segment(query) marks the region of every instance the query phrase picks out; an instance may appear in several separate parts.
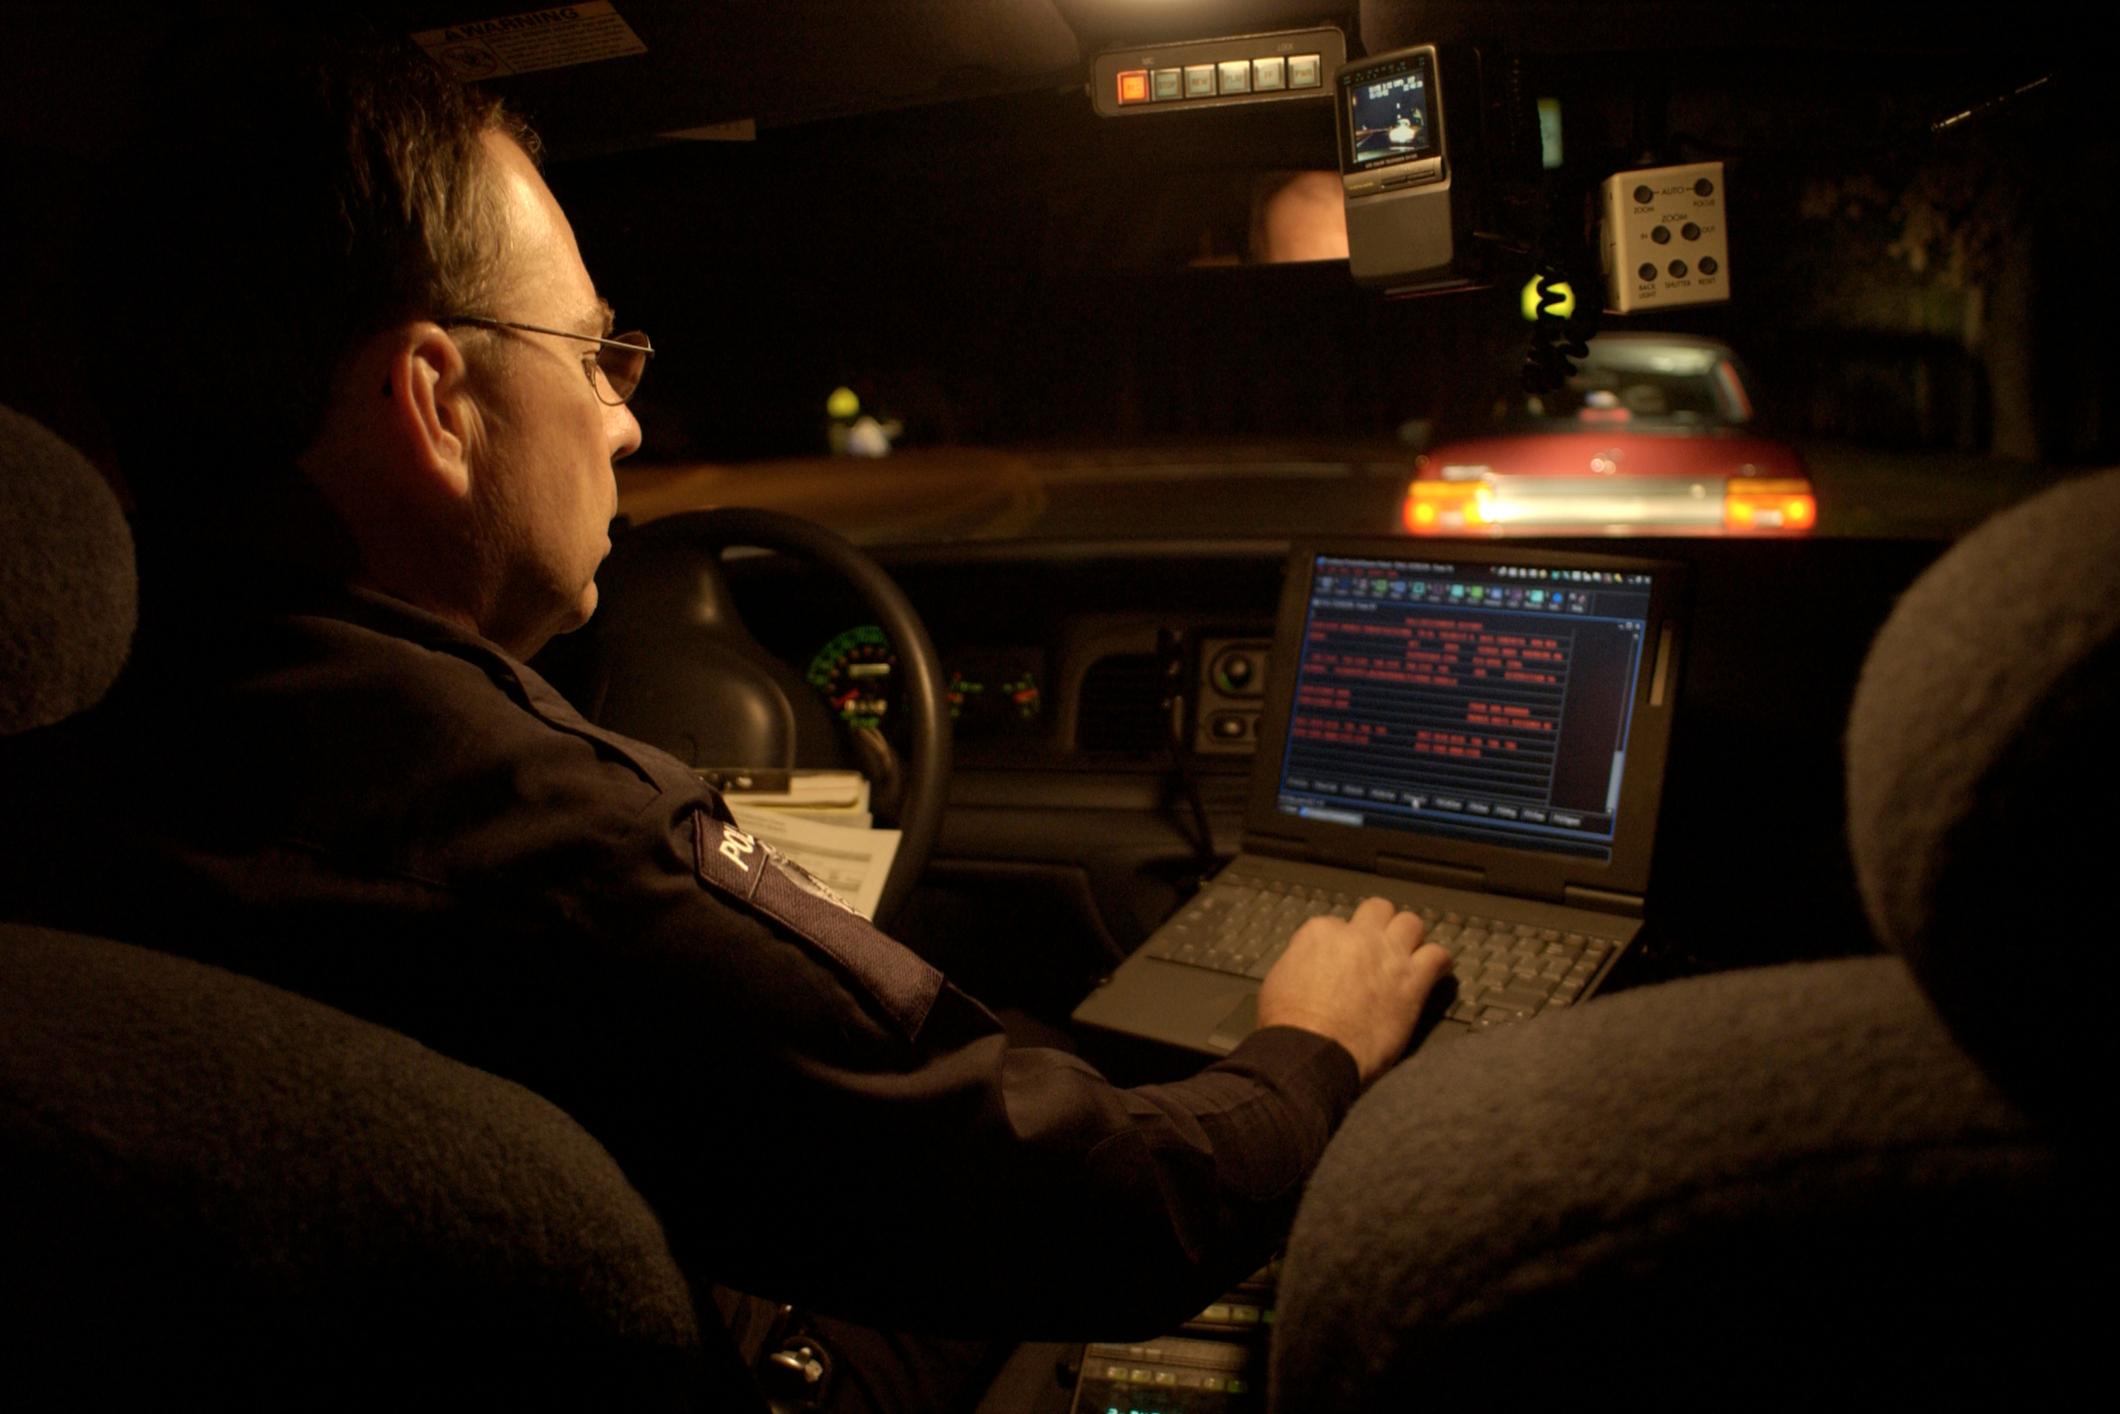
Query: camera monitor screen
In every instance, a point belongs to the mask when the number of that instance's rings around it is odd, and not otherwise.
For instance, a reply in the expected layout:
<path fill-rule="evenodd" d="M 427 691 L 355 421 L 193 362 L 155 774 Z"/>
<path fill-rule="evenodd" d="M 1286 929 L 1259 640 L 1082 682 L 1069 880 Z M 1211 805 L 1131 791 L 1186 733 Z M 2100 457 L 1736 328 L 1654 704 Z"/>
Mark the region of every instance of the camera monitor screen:
<path fill-rule="evenodd" d="M 1441 147 L 1434 101 L 1435 81 L 1432 54 L 1423 52 L 1367 71 L 1344 72 L 1341 81 L 1346 104 L 1346 169 L 1354 171 L 1402 160 L 1435 156 Z"/>

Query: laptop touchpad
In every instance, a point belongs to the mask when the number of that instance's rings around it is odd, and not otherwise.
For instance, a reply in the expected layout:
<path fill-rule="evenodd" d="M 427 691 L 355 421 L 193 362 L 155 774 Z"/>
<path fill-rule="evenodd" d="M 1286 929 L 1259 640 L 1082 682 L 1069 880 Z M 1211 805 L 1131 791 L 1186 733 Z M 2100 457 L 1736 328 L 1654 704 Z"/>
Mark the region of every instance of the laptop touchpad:
<path fill-rule="evenodd" d="M 1257 1028 L 1257 992 L 1253 991 L 1247 994 L 1237 1007 L 1219 1022 L 1207 1039 L 1208 1046 L 1225 1053 L 1232 1050 Z"/>

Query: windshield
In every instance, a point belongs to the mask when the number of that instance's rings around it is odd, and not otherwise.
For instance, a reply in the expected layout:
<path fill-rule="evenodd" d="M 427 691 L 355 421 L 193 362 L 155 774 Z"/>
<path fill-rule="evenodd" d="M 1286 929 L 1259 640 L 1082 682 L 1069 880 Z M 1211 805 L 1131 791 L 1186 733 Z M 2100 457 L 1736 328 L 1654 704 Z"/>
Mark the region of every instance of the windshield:
<path fill-rule="evenodd" d="M 1719 499 L 1733 478 L 1809 483 L 1816 518 L 1775 528 L 1817 534 L 1951 535 L 2062 474 L 2112 458 L 2120 435 L 2103 401 L 2110 355 L 2078 346 L 2051 281 L 2112 218 L 2114 183 L 2061 179 L 2062 151 L 2107 144 L 2070 116 L 2086 99 L 2063 82 L 1946 132 L 1934 127 L 1995 83 L 1908 56 L 1817 65 L 1796 96 L 1769 55 L 1736 53 L 1694 79 L 1666 74 L 1658 94 L 1667 155 L 1718 160 L 1728 173 L 1729 300 L 1688 309 L 1604 316 L 1588 354 L 1558 388 L 1526 391 L 1528 269 L 1505 261 L 1486 287 L 1400 299 L 1355 283 L 1346 258 L 1292 260 L 1346 245 L 1330 105 L 1267 115 L 1101 118 L 1080 90 L 1000 97 L 760 131 L 754 139 L 554 164 L 553 178 L 626 317 L 657 329 L 657 364 L 639 403 L 648 440 L 625 477 L 629 512 L 745 500 L 814 514 L 866 543 L 1091 535 L 1285 536 L 1298 531 L 1402 531 L 1422 463 L 1485 465 L 1497 476 L 1558 474 L 1540 440 L 1560 434 L 1621 436 L 1618 477 L 1689 476 Z M 1545 175 L 1548 223 L 1565 227 L 1604 176 L 1638 162 L 1624 110 L 1562 64 L 1539 73 L 1563 122 L 1564 162 Z M 1640 529 L 1634 502 L 1590 531 Z M 1726 534 L 1728 517 L 1671 530 Z"/>
<path fill-rule="evenodd" d="M 636 520 L 696 505 L 752 504 L 813 515 L 865 544 L 1071 537 L 1209 536 L 1276 539 L 1311 531 L 1413 532 L 1424 494 L 1443 533 L 1952 535 L 2058 477 L 2120 458 L 2114 342 L 2095 337 L 2095 301 L 2120 185 L 2098 91 L 2028 24 L 1998 53 L 1939 55 L 1955 35 L 1775 31 L 1743 39 L 1737 6 L 1714 46 L 1687 50 L 1591 22 L 1520 35 L 1523 111 L 1537 110 L 1531 184 L 1458 234 L 1491 268 L 1464 287 L 1403 293 L 1360 282 L 1350 252 L 1347 181 L 1423 170 L 1473 119 L 1396 73 L 1349 136 L 1360 171 L 1346 171 L 1330 63 L 1307 98 L 1190 111 L 1182 71 L 1125 114 L 1090 91 L 1119 43 L 1120 19 L 1023 58 L 1021 71 L 964 70 L 933 89 L 875 90 L 890 76 L 775 52 L 770 88 L 736 57 L 605 57 L 493 82 L 548 138 L 546 173 L 623 328 L 649 330 L 657 355 L 635 403 L 646 440 L 621 471 L 621 511 Z M 1668 163 L 1718 165 L 1727 233 L 1726 300 L 1615 314 L 1615 291 L 1597 289 L 1601 192 L 1616 174 Z M 37 155 L 49 134 L 91 126 L 88 99 L 14 140 L 11 185 L 38 196 L 18 299 L 41 327 L 70 330 L 59 269 L 87 202 L 74 164 Z M 1531 382 L 1540 270 L 1565 269 L 1587 343 L 1556 380 Z M 1424 37 L 1425 6 L 1368 7 L 1337 20 L 1347 64 Z M 78 381 L 35 339 L 7 357 L 11 382 L 31 392 Z M 679 114 L 715 92 L 738 93 L 757 121 L 691 128 Z M 1220 9 L 1198 4 L 1167 24 L 1206 43 Z M 590 99 L 633 84 L 658 85 L 638 115 Z M 1488 7 L 1443 7 L 1476 31 Z M 1475 162 L 1458 151 L 1449 170 L 1464 188 Z M 1782 507 L 1739 523 L 1755 494 Z M 1283 25 L 1301 6 L 1258 5 Z"/>

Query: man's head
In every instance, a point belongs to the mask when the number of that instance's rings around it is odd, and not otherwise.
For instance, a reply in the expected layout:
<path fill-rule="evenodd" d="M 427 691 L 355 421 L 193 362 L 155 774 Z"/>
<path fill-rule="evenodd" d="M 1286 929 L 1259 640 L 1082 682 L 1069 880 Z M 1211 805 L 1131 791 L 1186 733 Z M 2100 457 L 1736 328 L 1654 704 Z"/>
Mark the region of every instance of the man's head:
<path fill-rule="evenodd" d="M 311 40 L 225 50 L 186 69 L 180 92 L 164 100 L 170 120 L 141 154 L 123 201 L 152 220 L 121 228 L 107 292 L 114 312 L 106 393 L 125 471 L 148 522 L 203 544 L 234 539 L 254 553 L 336 558 L 333 569 L 475 628 L 521 654 L 587 617 L 615 497 L 611 463 L 637 446 L 638 425 L 592 376 L 598 344 L 563 334 L 608 335 L 610 326 L 566 219 L 536 170 L 534 138 L 492 100 L 457 85 L 416 54 Z M 543 326 L 560 334 L 496 327 L 498 322 Z M 309 542 L 328 526 L 331 550 Z"/>
<path fill-rule="evenodd" d="M 587 619 L 595 604 L 594 574 L 606 552 L 617 492 L 611 465 L 638 446 L 639 427 L 596 365 L 597 339 L 611 334 L 611 314 L 581 260 L 572 228 L 524 149 L 506 133 L 491 128 L 482 136 L 481 199 L 489 204 L 496 256 L 481 300 L 469 309 L 442 309 L 396 321 L 356 341 L 337 369 L 318 436 L 296 461 L 359 545 L 364 580 L 469 626 L 523 656 Z"/>

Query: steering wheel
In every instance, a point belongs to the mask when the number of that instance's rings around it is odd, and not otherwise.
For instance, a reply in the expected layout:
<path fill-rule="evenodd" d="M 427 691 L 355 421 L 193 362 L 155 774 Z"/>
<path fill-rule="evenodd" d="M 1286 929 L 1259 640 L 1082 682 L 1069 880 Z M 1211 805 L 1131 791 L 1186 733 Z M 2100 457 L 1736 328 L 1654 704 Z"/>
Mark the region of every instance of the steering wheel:
<path fill-rule="evenodd" d="M 887 926 L 924 868 L 938 833 L 952 758 L 944 674 L 928 634 L 909 600 L 874 559 L 848 541 L 814 522 L 766 510 L 731 508 L 668 515 L 619 536 L 597 579 L 604 605 L 593 620 L 584 708 L 601 725 L 660 747 L 696 767 L 714 770 L 862 767 L 872 779 L 872 807 L 903 833 L 874 917 Z M 789 554 L 837 576 L 864 604 L 896 649 L 909 728 L 909 750 L 901 770 L 891 748 L 872 729 L 853 741 L 797 670 L 766 651 L 742 624 L 720 562 L 723 551 L 740 545 Z"/>

